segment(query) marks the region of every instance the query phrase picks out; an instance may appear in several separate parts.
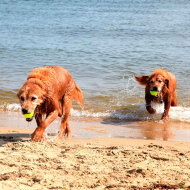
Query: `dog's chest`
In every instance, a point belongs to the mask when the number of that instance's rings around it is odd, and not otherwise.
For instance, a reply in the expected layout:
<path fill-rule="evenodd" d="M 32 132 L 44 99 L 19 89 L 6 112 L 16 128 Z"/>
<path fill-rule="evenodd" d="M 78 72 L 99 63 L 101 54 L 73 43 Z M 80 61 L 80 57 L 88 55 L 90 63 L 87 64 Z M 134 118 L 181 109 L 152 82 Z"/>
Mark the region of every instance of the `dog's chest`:
<path fill-rule="evenodd" d="M 156 113 L 163 113 L 164 111 L 164 103 L 160 104 L 162 103 L 156 103 L 158 102 L 151 101 L 151 103 L 150 104 L 153 109 L 156 110 Z"/>

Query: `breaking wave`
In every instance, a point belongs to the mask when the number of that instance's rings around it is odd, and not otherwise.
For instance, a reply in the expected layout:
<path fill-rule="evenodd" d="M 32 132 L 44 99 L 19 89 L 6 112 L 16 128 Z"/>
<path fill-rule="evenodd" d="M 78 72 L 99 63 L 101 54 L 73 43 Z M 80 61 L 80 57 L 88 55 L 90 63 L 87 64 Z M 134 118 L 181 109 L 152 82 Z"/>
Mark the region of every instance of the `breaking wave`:
<path fill-rule="evenodd" d="M 127 121 L 127 120 L 131 121 L 135 121 L 154 120 L 159 120 L 161 117 L 164 111 L 164 105 L 154 104 L 152 104 L 152 107 L 157 110 L 157 114 L 150 115 L 146 110 L 146 104 L 144 103 L 142 104 L 134 105 L 134 104 L 130 106 L 130 109 L 127 108 L 125 109 L 112 110 L 111 112 L 110 110 L 103 112 L 95 112 L 91 110 L 77 110 L 72 108 L 71 111 L 70 115 L 74 117 L 103 118 L 108 118 L 120 120 L 118 122 L 123 120 Z M 190 122 L 190 108 L 179 106 L 177 107 L 171 107 L 170 110 L 169 114 L 171 120 L 185 122 Z M 1 109 L 5 111 L 12 112 L 17 112 L 21 111 L 20 104 L 12 103 L 14 104 L 5 104 L 0 106 Z"/>

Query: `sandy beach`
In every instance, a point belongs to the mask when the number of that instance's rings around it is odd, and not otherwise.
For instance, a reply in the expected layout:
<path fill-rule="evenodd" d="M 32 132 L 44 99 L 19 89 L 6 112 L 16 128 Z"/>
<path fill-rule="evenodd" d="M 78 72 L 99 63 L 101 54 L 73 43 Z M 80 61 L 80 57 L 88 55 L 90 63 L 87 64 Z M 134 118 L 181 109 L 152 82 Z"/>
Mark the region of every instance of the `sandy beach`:
<path fill-rule="evenodd" d="M 190 164 L 189 160 L 190 152 L 190 143 L 186 142 L 172 142 L 145 140 L 106 138 L 100 138 L 84 140 L 72 139 L 64 140 L 60 142 L 31 142 L 29 138 L 24 137 L 20 138 L 17 133 L 23 134 L 20 136 L 28 135 L 30 131 L 8 129 L 2 128 L 1 133 L 5 134 L 7 129 L 8 136 L 4 135 L 0 135 L 0 166 L 1 170 L 0 179 L 0 189 L 82 189 L 159 189 L 165 189 L 190 188 L 189 178 L 190 176 Z"/>
<path fill-rule="evenodd" d="M 33 190 L 46 189 L 98 189 L 96 190 L 106 189 L 190 189 L 190 184 L 189 180 L 190 176 L 190 164 L 189 160 L 190 154 L 190 142 L 180 141 L 155 140 L 127 138 L 120 138 L 108 137 L 108 133 L 112 134 L 109 127 L 106 129 L 100 126 L 91 123 L 91 127 L 83 122 L 78 122 L 79 125 L 84 125 L 77 131 L 73 130 L 73 137 L 69 139 L 64 139 L 61 141 L 53 141 L 53 136 L 49 138 L 46 142 L 31 142 L 30 135 L 33 131 L 32 127 L 24 128 L 19 128 L 15 127 L 15 123 L 24 124 L 25 122 L 23 118 L 18 119 L 18 115 L 9 115 L 5 114 L 3 118 L 1 116 L 0 139 L 0 166 L 1 170 L 0 177 L 0 189 L 29 189 Z M 87 134 L 97 134 L 86 139 L 78 134 L 88 132 L 93 132 Z M 13 119 L 11 123 L 9 117 Z M 75 121 L 71 121 L 73 126 Z M 99 133 L 103 136 L 98 137 Z"/>
<path fill-rule="evenodd" d="M 132 0 L 128 1 L 120 0 L 112 1 L 88 0 L 20 0 L 0 0 L 0 7 L 0 137 L 0 190 L 129 190 L 178 189 L 190 189 L 190 60 L 190 24 L 188 15 L 190 15 L 190 1 L 172 1 Z M 46 141 L 42 142 L 31 142 L 31 135 L 37 126 L 35 119 L 28 123 L 20 111 L 28 112 L 31 117 L 33 111 L 38 115 L 40 124 L 41 116 L 37 112 L 45 114 L 50 118 L 47 122 L 48 125 L 57 114 L 55 110 L 59 107 L 58 115 L 65 119 L 69 109 L 65 105 L 70 105 L 74 96 L 68 121 L 72 132 L 72 137 L 63 139 L 59 141 L 54 140 L 58 133 L 62 118 L 57 118 L 45 129 Z M 162 68 L 173 74 L 177 80 L 177 88 L 173 77 L 161 73 L 152 80 L 149 76 L 157 69 Z M 170 104 L 179 106 L 171 106 L 169 110 L 169 123 L 164 123 L 160 120 Z M 81 90 L 83 94 L 84 108 L 75 101 L 82 102 L 80 96 L 75 95 Z M 134 76 L 144 76 L 144 86 L 139 84 Z M 146 95 L 149 91 L 158 91 L 156 97 Z M 50 70 L 39 69 L 36 73 L 32 72 L 35 68 L 40 68 L 50 66 Z M 18 93 L 27 80 L 28 85 L 22 93 Z M 176 95 L 171 93 L 176 87 L 177 101 L 170 101 Z M 149 114 L 150 107 L 156 110 L 156 114 Z M 150 81 L 152 88 L 148 90 L 147 85 Z M 59 69 L 53 70 L 54 66 L 60 66 Z M 60 67 L 64 68 L 72 75 L 70 76 L 66 71 Z M 20 103 L 26 109 L 22 110 Z"/>

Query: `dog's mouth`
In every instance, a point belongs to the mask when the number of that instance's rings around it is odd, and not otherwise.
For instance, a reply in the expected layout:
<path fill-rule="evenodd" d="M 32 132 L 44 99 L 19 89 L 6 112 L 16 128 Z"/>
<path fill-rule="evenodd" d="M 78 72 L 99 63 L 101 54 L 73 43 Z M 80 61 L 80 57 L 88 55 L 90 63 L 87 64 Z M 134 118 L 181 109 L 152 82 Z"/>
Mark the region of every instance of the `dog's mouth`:
<path fill-rule="evenodd" d="M 156 90 L 152 90 L 151 89 L 150 94 L 156 98 L 159 98 L 161 95 L 161 91 L 163 90 L 158 90 L 154 91 Z"/>
<path fill-rule="evenodd" d="M 30 122 L 31 121 L 32 121 L 36 113 L 38 105 L 34 110 L 34 113 L 32 117 L 28 118 L 26 118 L 26 121 Z"/>
<path fill-rule="evenodd" d="M 154 97 L 159 98 L 161 94 L 161 91 L 158 91 L 157 95 Z"/>

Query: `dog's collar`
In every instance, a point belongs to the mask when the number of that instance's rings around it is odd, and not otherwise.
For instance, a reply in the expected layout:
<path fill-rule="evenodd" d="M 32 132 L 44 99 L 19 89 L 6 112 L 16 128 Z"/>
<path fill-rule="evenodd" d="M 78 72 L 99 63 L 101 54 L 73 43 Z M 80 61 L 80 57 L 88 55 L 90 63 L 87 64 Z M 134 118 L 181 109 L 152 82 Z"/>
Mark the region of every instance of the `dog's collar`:
<path fill-rule="evenodd" d="M 160 94 L 160 99 L 161 97 L 160 103 L 162 104 L 164 101 L 163 102 L 162 91 Z"/>

